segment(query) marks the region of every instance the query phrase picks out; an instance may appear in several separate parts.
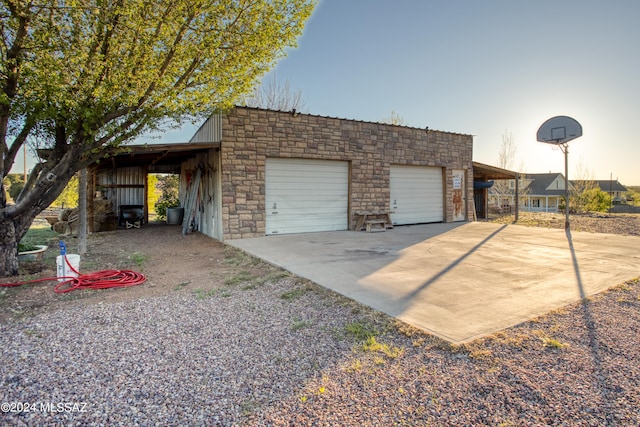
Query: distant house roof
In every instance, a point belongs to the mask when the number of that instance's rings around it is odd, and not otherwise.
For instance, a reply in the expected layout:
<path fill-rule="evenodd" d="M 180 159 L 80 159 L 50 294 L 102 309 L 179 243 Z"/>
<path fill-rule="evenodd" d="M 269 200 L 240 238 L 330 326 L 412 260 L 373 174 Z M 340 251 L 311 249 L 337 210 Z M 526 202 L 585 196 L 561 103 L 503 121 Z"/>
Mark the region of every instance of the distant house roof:
<path fill-rule="evenodd" d="M 626 192 L 629 190 L 616 180 L 615 181 L 611 180 L 586 180 L 595 183 L 599 187 L 601 191 L 606 192 Z M 579 180 L 572 180 L 571 183 L 575 183 Z"/>
<path fill-rule="evenodd" d="M 554 181 L 559 178 L 564 180 L 564 175 L 560 173 L 546 173 L 542 174 L 526 174 L 524 178 L 531 181 L 527 187 L 527 193 L 530 195 L 554 195 L 563 196 L 565 192 L 564 188 L 561 189 L 549 188 Z"/>

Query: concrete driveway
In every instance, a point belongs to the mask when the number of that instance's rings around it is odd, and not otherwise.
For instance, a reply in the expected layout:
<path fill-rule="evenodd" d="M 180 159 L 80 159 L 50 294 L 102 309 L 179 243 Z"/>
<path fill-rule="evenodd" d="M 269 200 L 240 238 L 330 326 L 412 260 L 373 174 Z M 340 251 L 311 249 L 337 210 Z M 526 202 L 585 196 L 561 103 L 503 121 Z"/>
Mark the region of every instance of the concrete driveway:
<path fill-rule="evenodd" d="M 372 233 L 349 231 L 273 236 L 227 241 L 232 245 L 298 275 L 454 343 L 461 343 L 504 329 L 604 290 L 640 275 L 640 237 L 573 232 L 561 230 L 478 222 L 464 223 L 404 226 L 383 232 Z"/>

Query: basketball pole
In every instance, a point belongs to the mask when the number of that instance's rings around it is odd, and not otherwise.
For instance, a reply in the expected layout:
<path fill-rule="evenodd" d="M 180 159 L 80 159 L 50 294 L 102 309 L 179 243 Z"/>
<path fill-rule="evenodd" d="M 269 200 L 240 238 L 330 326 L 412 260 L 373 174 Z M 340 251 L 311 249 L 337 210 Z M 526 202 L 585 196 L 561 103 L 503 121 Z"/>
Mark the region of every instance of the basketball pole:
<path fill-rule="evenodd" d="M 582 126 L 573 118 L 565 116 L 556 116 L 544 122 L 537 131 L 536 137 L 539 142 L 549 143 L 559 146 L 565 157 L 565 211 L 566 215 L 565 224 L 565 230 L 569 231 L 570 227 L 569 212 L 570 203 L 569 198 L 568 156 L 568 142 L 582 136 Z"/>
<path fill-rule="evenodd" d="M 565 157 L 565 218 L 565 230 L 570 230 L 569 209 L 569 189 L 568 166 L 568 144 L 564 143 L 559 145 Z"/>

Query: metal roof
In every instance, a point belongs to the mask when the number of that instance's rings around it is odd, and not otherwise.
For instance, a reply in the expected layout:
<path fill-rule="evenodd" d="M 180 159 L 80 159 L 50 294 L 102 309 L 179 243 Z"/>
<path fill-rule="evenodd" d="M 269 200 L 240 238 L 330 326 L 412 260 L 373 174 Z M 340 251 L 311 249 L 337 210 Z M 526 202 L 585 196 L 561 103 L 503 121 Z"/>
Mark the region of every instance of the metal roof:
<path fill-rule="evenodd" d="M 626 192 L 629 190 L 621 184 L 618 180 L 587 180 L 587 182 L 594 182 L 602 191 L 607 192 L 613 191 L 614 192 Z M 581 182 L 581 180 L 570 180 L 571 183 Z"/>
<path fill-rule="evenodd" d="M 518 176 L 518 172 L 508 170 L 484 164 L 473 161 L 472 163 L 473 167 L 473 174 L 474 180 L 483 181 L 493 180 L 500 179 L 514 179 Z"/>
<path fill-rule="evenodd" d="M 179 171 L 181 163 L 195 156 L 196 154 L 205 152 L 212 149 L 221 147 L 219 142 L 217 143 L 186 143 L 129 145 L 120 147 L 107 158 L 98 165 L 98 169 L 146 165 L 150 172 L 167 172 L 170 170 Z"/>

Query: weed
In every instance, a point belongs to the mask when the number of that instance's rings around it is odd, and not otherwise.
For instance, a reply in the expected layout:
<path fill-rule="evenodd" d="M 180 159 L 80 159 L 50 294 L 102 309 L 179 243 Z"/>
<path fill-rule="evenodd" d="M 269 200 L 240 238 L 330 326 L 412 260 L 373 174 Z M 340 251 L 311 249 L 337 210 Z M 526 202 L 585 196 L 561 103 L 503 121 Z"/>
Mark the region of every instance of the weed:
<path fill-rule="evenodd" d="M 383 343 L 378 342 L 375 337 L 371 336 L 366 341 L 362 346 L 363 351 L 381 352 L 390 359 L 394 359 L 398 357 L 404 353 L 404 349 L 394 346 L 390 346 L 389 344 Z"/>
<path fill-rule="evenodd" d="M 546 336 L 541 338 L 544 347 L 552 348 L 557 349 L 561 349 L 569 345 L 554 338 L 546 337 Z"/>
<path fill-rule="evenodd" d="M 293 331 L 297 331 L 308 327 L 312 325 L 312 322 L 308 321 L 305 321 L 298 318 L 294 318 L 292 328 Z"/>
<path fill-rule="evenodd" d="M 288 291 L 286 291 L 280 295 L 281 298 L 288 301 L 292 301 L 298 299 L 303 295 L 309 290 L 306 288 L 299 287 Z"/>
<path fill-rule="evenodd" d="M 263 262 L 258 259 L 253 257 L 245 252 L 233 247 L 227 246 L 224 250 L 225 257 L 223 262 L 228 265 L 233 266 L 253 266 L 258 265 Z"/>
<path fill-rule="evenodd" d="M 38 332 L 31 330 L 25 330 L 24 333 L 29 336 L 39 338 L 43 338 L 43 336 Z"/>
<path fill-rule="evenodd" d="M 261 283 L 259 284 L 263 285 L 267 283 L 275 283 L 285 278 L 290 276 L 290 272 L 279 270 L 277 270 L 272 272 L 268 275 L 261 279 Z"/>
<path fill-rule="evenodd" d="M 344 369 L 348 372 L 359 372 L 361 371 L 363 366 L 361 360 L 359 359 L 355 359 Z"/>
<path fill-rule="evenodd" d="M 307 400 L 307 396 L 303 395 L 299 397 L 299 400 L 303 403 L 305 403 Z"/>
<path fill-rule="evenodd" d="M 479 349 L 474 349 L 469 352 L 469 357 L 473 359 L 482 360 L 488 359 L 492 357 L 493 355 L 492 351 L 490 349 L 482 348 L 477 348 Z"/>
<path fill-rule="evenodd" d="M 190 284 L 190 281 L 185 281 L 187 282 L 182 282 L 178 284 L 174 287 L 174 290 L 180 290 L 184 288 L 185 287 Z"/>
<path fill-rule="evenodd" d="M 147 260 L 147 256 L 146 255 L 139 252 L 134 252 L 130 257 L 130 259 L 134 262 L 137 267 L 143 267 Z"/>
<path fill-rule="evenodd" d="M 257 403 L 252 400 L 248 400 L 243 402 L 240 404 L 240 409 L 243 415 L 246 416 L 250 415 L 253 412 L 257 409 Z"/>
<path fill-rule="evenodd" d="M 225 280 L 225 284 L 229 286 L 233 286 L 252 281 L 255 277 L 250 271 L 244 270 L 230 277 Z"/>
<path fill-rule="evenodd" d="M 210 297 L 215 296 L 218 291 L 217 289 L 204 290 L 199 288 L 198 289 L 194 289 L 193 292 L 198 300 L 203 300 Z"/>
<path fill-rule="evenodd" d="M 394 321 L 394 325 L 399 333 L 408 337 L 412 337 L 416 335 L 424 335 L 423 331 L 415 327 L 400 321 Z M 423 341 L 424 341 L 424 338 L 418 338 Z"/>
<path fill-rule="evenodd" d="M 412 341 L 412 345 L 415 347 L 420 347 L 424 345 L 426 340 L 425 339 L 424 337 L 421 337 L 417 339 Z"/>
<path fill-rule="evenodd" d="M 379 333 L 376 328 L 369 324 L 365 323 L 357 322 L 347 324 L 344 328 L 347 333 L 354 337 L 357 341 L 361 342 L 365 342 L 369 339 L 378 335 Z"/>
<path fill-rule="evenodd" d="M 381 366 L 385 364 L 385 360 L 383 357 L 377 356 L 376 356 L 373 361 L 376 366 Z"/>

